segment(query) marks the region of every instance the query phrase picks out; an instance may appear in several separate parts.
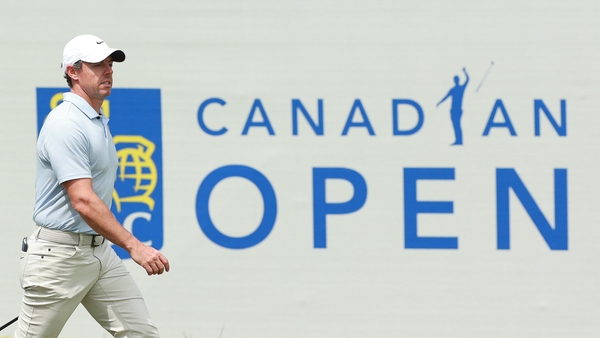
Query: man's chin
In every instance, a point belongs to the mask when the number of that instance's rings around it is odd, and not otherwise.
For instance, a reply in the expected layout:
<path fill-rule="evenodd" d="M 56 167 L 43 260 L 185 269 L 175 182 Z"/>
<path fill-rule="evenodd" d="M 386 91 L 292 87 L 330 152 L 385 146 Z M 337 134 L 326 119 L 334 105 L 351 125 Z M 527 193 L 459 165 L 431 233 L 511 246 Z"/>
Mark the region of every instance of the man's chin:
<path fill-rule="evenodd" d="M 111 93 L 112 88 L 103 88 L 102 90 L 101 88 L 100 94 L 104 97 L 108 97 Z"/>

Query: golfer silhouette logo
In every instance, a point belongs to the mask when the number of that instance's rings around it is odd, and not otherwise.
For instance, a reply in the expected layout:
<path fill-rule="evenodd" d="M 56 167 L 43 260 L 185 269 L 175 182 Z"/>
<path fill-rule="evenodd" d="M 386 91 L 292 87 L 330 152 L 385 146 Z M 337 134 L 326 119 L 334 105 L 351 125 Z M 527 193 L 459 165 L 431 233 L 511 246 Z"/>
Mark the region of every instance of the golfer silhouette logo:
<path fill-rule="evenodd" d="M 463 114 L 462 106 L 464 94 L 467 85 L 469 81 L 469 77 L 467 73 L 466 68 L 462 68 L 466 78 L 465 82 L 461 86 L 459 76 L 454 76 L 454 81 L 455 85 L 449 91 L 445 97 L 441 99 L 441 101 L 437 103 L 436 107 L 438 106 L 451 96 L 452 98 L 452 102 L 450 110 L 451 119 L 454 130 L 455 136 L 455 141 L 452 145 L 463 145 L 461 123 L 462 112 Z"/>

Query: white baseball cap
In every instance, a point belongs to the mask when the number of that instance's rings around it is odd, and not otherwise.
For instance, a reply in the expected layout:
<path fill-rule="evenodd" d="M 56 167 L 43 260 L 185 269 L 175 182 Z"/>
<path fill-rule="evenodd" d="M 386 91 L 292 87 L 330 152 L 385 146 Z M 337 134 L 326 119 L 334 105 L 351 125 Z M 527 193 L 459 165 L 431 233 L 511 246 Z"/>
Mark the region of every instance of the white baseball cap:
<path fill-rule="evenodd" d="M 109 48 L 107 44 L 101 39 L 93 35 L 86 34 L 77 36 L 67 43 L 64 49 L 61 67 L 65 73 L 67 66 L 72 65 L 78 61 L 81 61 L 93 63 L 101 62 L 109 56 L 111 55 L 114 62 L 123 62 L 125 59 L 125 55 L 123 51 L 118 49 Z"/>

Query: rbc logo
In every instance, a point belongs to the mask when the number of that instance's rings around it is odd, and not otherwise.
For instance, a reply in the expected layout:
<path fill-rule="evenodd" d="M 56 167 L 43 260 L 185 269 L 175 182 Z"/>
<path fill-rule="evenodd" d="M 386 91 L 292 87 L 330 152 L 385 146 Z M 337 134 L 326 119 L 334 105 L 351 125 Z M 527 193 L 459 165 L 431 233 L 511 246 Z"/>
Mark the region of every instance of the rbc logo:
<path fill-rule="evenodd" d="M 136 136 L 118 135 L 113 137 L 114 143 L 118 149 L 117 154 L 119 164 L 118 175 L 117 173 L 119 187 L 113 191 L 113 199 L 117 212 L 121 212 L 123 203 L 130 203 L 135 202 L 145 204 L 150 210 L 154 209 L 155 202 L 152 197 L 153 192 L 156 187 L 158 175 L 155 163 L 152 158 L 155 148 L 155 144 L 142 136 Z"/>
<path fill-rule="evenodd" d="M 162 141 L 160 89 L 117 89 L 113 88 L 111 94 L 104 102 L 102 107 L 104 112 L 110 120 L 109 125 L 117 152 L 119 164 L 111 209 L 119 222 L 145 244 L 160 250 L 163 245 L 163 202 L 162 179 Z M 38 134 L 48 113 L 60 103 L 64 92 L 68 92 L 69 88 L 37 88 L 37 100 Z M 113 244 L 113 248 L 121 258 L 129 258 L 128 252 Z"/>

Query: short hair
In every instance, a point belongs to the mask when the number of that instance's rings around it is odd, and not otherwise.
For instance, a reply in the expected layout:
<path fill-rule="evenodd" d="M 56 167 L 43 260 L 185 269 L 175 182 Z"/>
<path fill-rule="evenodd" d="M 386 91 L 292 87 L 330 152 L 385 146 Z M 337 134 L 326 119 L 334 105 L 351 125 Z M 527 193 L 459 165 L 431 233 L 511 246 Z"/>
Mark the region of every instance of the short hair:
<path fill-rule="evenodd" d="M 82 69 L 82 61 L 80 60 L 76 62 L 71 66 L 75 69 L 78 70 Z M 72 88 L 72 80 L 65 70 L 64 77 L 67 82 L 69 87 Z"/>

